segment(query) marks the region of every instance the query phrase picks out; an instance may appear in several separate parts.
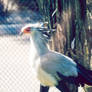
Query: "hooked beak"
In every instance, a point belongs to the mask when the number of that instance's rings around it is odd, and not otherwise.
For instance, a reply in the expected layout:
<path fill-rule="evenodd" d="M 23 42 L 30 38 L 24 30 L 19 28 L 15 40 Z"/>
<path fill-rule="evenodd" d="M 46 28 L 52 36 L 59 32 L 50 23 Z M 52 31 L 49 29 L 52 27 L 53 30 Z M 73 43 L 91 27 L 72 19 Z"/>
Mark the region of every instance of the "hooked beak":
<path fill-rule="evenodd" d="M 22 30 L 19 34 L 21 37 L 23 34 Z"/>

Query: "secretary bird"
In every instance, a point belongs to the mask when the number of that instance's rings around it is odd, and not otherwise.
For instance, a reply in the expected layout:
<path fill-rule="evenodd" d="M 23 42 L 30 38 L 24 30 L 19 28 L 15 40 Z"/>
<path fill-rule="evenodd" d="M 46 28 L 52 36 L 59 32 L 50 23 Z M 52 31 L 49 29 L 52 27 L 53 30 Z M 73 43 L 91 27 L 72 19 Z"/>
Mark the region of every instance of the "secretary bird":
<path fill-rule="evenodd" d="M 37 78 L 40 82 L 40 92 L 48 92 L 49 88 L 53 86 L 54 86 L 62 92 L 71 92 L 65 87 L 67 86 L 63 83 L 66 82 L 79 86 L 84 86 L 85 84 L 90 85 L 92 85 L 92 71 L 90 70 L 85 69 L 83 66 L 78 63 L 75 62 L 70 58 L 69 57 L 57 52 L 53 51 L 50 50 L 47 45 L 47 38 L 49 35 L 49 33 L 46 33 L 47 29 L 45 26 L 44 28 L 42 23 L 41 26 L 32 24 L 33 25 L 28 25 L 22 28 L 21 33 L 21 34 L 25 34 L 26 33 L 30 34 L 31 48 L 31 58 L 30 56 L 32 63 L 33 61 L 33 67 L 36 72 Z"/>

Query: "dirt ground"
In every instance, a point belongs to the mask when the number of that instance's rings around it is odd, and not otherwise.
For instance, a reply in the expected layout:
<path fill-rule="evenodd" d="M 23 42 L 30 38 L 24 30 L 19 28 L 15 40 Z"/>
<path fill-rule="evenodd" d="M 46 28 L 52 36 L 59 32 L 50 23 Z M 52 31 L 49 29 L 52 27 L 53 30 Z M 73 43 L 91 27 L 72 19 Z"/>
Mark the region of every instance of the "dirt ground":
<path fill-rule="evenodd" d="M 29 54 L 30 44 L 28 38 L 29 40 L 29 38 L 22 36 L 24 37 L 14 36 L 1 36 L 0 39 L 0 92 L 39 92 L 39 82 L 36 78 L 35 75 L 30 66 L 29 59 Z M 54 87 L 52 87 L 49 92 L 60 92 Z M 81 88 L 79 92 L 84 92 L 85 91 L 81 90 Z"/>

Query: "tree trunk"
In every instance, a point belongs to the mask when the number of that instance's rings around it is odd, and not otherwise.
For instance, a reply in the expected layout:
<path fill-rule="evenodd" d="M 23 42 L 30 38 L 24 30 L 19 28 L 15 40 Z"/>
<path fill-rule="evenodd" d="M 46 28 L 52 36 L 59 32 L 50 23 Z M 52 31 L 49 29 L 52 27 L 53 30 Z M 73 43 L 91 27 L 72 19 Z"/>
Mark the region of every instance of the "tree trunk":
<path fill-rule="evenodd" d="M 90 69 L 90 63 L 91 59 L 90 61 L 91 54 L 90 50 L 91 46 L 90 48 L 91 45 L 88 45 L 91 43 L 87 42 L 91 39 L 87 39 L 88 34 L 86 33 L 89 32 L 85 29 L 87 29 L 86 22 L 86 0 L 46 0 L 48 1 L 48 5 L 44 7 L 50 12 L 46 12 L 46 13 L 48 17 L 49 15 L 48 20 L 50 24 L 50 28 L 53 28 L 55 24 L 57 29 L 57 30 L 53 37 L 52 38 L 52 42 L 51 40 L 50 45 L 51 49 L 65 54 L 72 58 L 76 62 L 78 62 L 87 68 Z M 71 91 L 72 92 L 77 92 L 77 86 L 73 85 L 67 84 L 69 86 L 67 86 Z M 52 15 L 55 9 L 57 9 L 56 14 L 55 12 L 54 17 L 52 17 Z M 91 92 L 89 91 L 88 91 L 86 92 Z M 46 8 L 49 7 L 48 9 Z"/>

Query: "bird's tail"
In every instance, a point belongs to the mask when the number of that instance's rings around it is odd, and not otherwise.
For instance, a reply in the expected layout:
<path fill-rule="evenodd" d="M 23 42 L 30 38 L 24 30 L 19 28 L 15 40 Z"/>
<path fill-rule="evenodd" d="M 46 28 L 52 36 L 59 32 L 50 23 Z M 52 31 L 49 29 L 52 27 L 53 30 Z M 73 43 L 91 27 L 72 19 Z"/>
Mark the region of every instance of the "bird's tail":
<path fill-rule="evenodd" d="M 80 84 L 83 85 L 85 84 L 90 85 L 92 86 L 92 71 L 87 69 L 81 65 L 77 63 L 78 70 L 79 76 L 78 75 L 78 79 L 77 83 L 79 81 Z"/>

